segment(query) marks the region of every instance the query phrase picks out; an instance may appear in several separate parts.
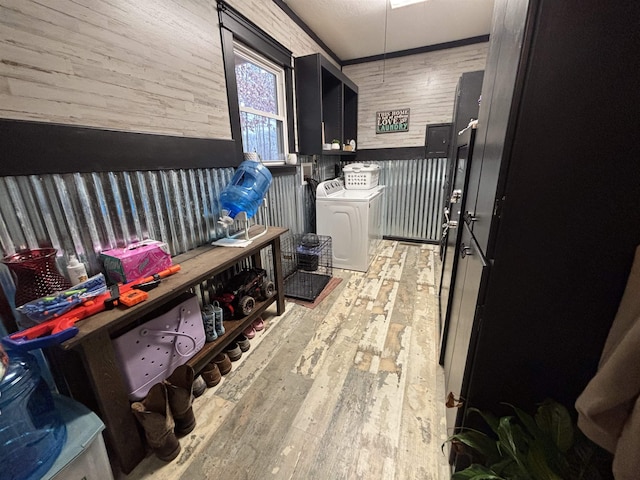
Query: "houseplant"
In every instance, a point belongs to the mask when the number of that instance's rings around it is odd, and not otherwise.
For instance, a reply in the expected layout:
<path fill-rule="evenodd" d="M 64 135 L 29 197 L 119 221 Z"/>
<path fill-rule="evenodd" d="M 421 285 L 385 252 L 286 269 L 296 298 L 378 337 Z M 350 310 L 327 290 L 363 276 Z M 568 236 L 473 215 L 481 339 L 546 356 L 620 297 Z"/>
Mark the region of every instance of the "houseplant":
<path fill-rule="evenodd" d="M 335 139 L 332 140 L 331 149 L 334 150 L 338 150 L 342 147 L 340 145 L 340 141 L 341 140 Z"/>
<path fill-rule="evenodd" d="M 486 434 L 478 430 L 466 429 L 447 438 L 455 452 L 469 457 L 470 466 L 453 474 L 451 480 L 602 480 L 611 478 L 608 454 L 591 442 L 575 428 L 573 421 L 567 409 L 553 400 L 547 400 L 538 406 L 536 413 L 532 416 L 513 405 L 509 405 L 515 415 L 505 416 L 498 418 L 491 414 L 473 408 L 469 408 L 469 413 L 480 414 L 493 434 Z"/>

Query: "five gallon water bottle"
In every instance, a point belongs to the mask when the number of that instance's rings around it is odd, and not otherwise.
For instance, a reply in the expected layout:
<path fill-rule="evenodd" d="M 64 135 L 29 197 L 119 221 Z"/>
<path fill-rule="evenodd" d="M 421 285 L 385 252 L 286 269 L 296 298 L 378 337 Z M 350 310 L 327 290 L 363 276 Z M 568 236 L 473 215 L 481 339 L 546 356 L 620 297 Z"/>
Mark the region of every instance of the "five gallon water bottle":
<path fill-rule="evenodd" d="M 1 467 L 0 478 L 10 480 L 40 479 L 51 467 L 59 455 L 66 440 L 66 427 L 54 405 L 53 397 L 46 383 L 41 376 L 37 361 L 31 354 L 9 351 L 10 362 L 4 377 L 0 382 L 0 463 Z"/>
<path fill-rule="evenodd" d="M 221 194 L 220 201 L 222 209 L 229 211 L 229 217 L 233 218 L 242 211 L 246 212 L 247 218 L 253 217 L 257 211 L 272 181 L 272 176 L 268 168 L 257 161 L 245 160 L 240 164 L 231 181 L 225 188 Z"/>

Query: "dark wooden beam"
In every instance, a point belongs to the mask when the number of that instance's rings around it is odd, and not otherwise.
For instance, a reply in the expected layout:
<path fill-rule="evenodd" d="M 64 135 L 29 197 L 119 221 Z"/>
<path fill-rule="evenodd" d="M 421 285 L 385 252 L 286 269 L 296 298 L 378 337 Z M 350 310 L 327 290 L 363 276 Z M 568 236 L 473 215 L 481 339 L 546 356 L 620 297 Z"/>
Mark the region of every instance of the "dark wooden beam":
<path fill-rule="evenodd" d="M 470 45 L 488 42 L 490 37 L 489 34 L 432 45 L 392 52 L 389 52 L 384 54 L 358 58 L 342 61 L 342 66 L 344 66 L 396 58 L 424 53 Z"/>
<path fill-rule="evenodd" d="M 424 145 L 419 147 L 411 147 L 389 148 L 371 149 L 357 150 L 355 160 L 358 161 L 373 161 L 396 160 L 402 160 L 425 159 L 425 149 Z"/>
<path fill-rule="evenodd" d="M 230 140 L 184 137 L 109 130 L 89 127 L 17 120 L 0 119 L 0 176 L 74 173 L 201 168 L 234 167 L 239 164 L 235 142 Z"/>

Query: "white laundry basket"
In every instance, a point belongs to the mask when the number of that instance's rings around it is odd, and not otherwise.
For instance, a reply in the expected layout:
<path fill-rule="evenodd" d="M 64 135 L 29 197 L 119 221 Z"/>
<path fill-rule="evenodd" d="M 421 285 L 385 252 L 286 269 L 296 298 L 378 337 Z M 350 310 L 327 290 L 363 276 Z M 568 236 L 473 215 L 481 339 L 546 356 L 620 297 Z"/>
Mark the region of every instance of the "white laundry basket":
<path fill-rule="evenodd" d="M 377 186 L 379 181 L 379 165 L 374 164 L 355 163 L 344 166 L 343 171 L 345 179 L 345 188 L 353 190 L 366 190 Z"/>

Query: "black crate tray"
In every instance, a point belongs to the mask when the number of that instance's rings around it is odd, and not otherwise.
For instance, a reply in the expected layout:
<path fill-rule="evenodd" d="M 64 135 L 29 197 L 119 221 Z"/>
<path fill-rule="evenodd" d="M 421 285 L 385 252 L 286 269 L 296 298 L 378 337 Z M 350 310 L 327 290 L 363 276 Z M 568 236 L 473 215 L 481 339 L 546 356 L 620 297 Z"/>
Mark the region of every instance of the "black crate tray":
<path fill-rule="evenodd" d="M 318 297 L 331 279 L 330 275 L 317 274 L 301 271 L 297 271 L 285 279 L 284 284 L 284 296 L 312 302 Z"/>

